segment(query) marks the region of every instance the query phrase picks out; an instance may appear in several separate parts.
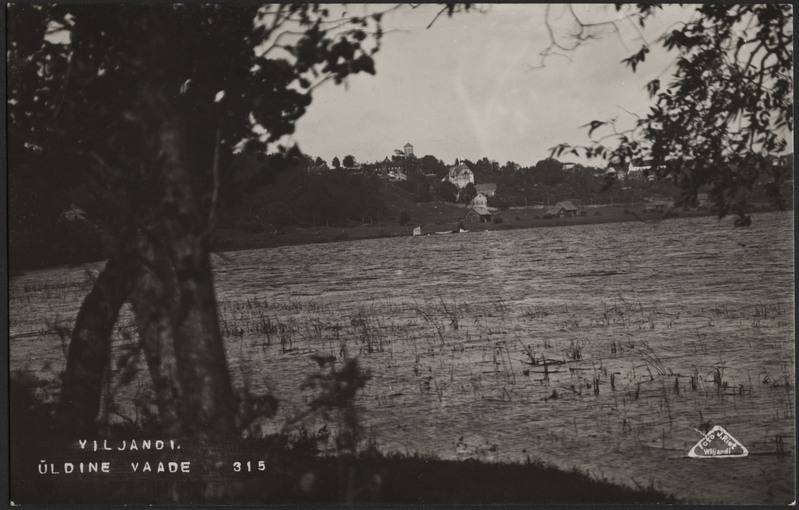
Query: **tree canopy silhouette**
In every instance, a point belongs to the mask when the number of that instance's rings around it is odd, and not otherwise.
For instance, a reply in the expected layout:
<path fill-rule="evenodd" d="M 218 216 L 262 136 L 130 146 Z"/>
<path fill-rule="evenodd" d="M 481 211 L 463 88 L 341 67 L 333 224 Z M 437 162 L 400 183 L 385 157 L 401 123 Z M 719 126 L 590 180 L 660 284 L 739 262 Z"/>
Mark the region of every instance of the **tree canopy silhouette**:
<path fill-rule="evenodd" d="M 682 204 L 695 204 L 698 190 L 707 189 L 721 216 L 731 213 L 737 214 L 736 225 L 749 225 L 747 195 L 759 178 L 771 179 L 767 187 L 777 205 L 784 205 L 779 189 L 786 169 L 774 164 L 774 156 L 784 151 L 793 129 L 793 7 L 789 4 L 717 4 L 692 5 L 693 18 L 662 34 L 658 42 L 674 53 L 673 72 L 669 81 L 653 80 L 646 85 L 652 101 L 650 111 L 630 129 L 617 130 L 613 120 L 594 120 L 585 125 L 592 140 L 586 146 L 557 145 L 552 152 L 556 156 L 566 152 L 604 158 L 611 164 L 621 166 L 638 159 L 650 161 L 651 171 L 660 179 L 671 178 L 683 191 Z M 611 25 L 615 31 L 622 21 L 585 22 L 570 9 L 577 26 L 570 44 L 557 41 L 550 26 L 552 42 L 545 52 L 572 51 L 589 40 L 599 25 Z M 644 28 L 662 7 L 656 4 L 617 5 L 623 20 Z M 651 47 L 643 45 L 623 61 L 634 73 L 647 58 Z"/>
<path fill-rule="evenodd" d="M 278 145 L 308 108 L 315 88 L 329 79 L 338 84 L 353 73 L 375 73 L 373 56 L 379 48 L 381 12 L 356 18 L 312 4 L 228 5 L 18 5 L 8 8 L 8 73 L 9 173 L 33 172 L 57 176 L 53 188 L 63 185 L 79 189 L 73 209 L 103 232 L 108 262 L 82 304 L 70 342 L 59 413 L 67 434 L 80 435 L 91 431 L 98 412 L 102 375 L 110 356 L 110 335 L 121 305 L 129 299 L 133 307 L 141 343 L 153 382 L 162 428 L 167 433 L 201 438 L 229 434 L 234 430 L 235 401 L 219 329 L 209 256 L 222 184 L 231 179 L 226 164 L 235 150 L 263 150 L 268 143 L 287 153 L 292 149 Z"/>

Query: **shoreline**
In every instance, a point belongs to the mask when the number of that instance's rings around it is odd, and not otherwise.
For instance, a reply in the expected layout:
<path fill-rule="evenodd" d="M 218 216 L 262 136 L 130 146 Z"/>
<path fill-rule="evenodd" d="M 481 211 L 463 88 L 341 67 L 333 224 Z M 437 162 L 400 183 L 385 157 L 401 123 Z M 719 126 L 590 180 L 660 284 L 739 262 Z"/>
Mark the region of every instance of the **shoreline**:
<path fill-rule="evenodd" d="M 412 236 L 414 228 L 421 226 L 423 235 L 454 230 L 463 217 L 437 218 L 434 222 L 420 223 L 412 222 L 404 227 L 394 222 L 342 227 L 321 226 L 315 227 L 288 226 L 277 232 L 251 232 L 221 227 L 217 228 L 212 253 L 220 253 L 259 249 L 373 239 Z M 717 213 L 708 209 L 698 210 L 679 210 L 669 217 L 663 217 L 663 213 L 648 213 L 622 206 L 607 206 L 590 209 L 590 215 L 567 218 L 542 219 L 542 209 L 518 209 L 499 212 L 503 219 L 501 223 L 462 222 L 468 233 L 536 228 L 542 228 L 642 221 L 654 223 L 674 219 L 700 217 L 717 217 Z M 107 258 L 97 258 L 72 264 L 64 263 L 30 267 L 9 268 L 9 278 L 29 272 L 64 267 L 75 267 L 102 262 Z M 771 206 L 753 206 L 752 214 L 781 211 Z M 757 228 L 756 219 L 752 227 Z M 624 213 L 628 209 L 633 212 Z"/>
<path fill-rule="evenodd" d="M 469 234 L 475 232 L 557 227 L 640 221 L 654 223 L 673 219 L 717 216 L 716 212 L 708 210 L 675 211 L 671 216 L 664 217 L 662 213 L 644 213 L 627 207 L 609 206 L 591 209 L 591 214 L 600 213 L 596 215 L 546 219 L 539 218 L 543 211 L 537 209 L 504 211 L 500 213 L 503 219 L 502 223 L 484 223 L 476 222 L 468 223 L 458 218 L 438 220 L 433 224 L 427 223 L 411 223 L 405 226 L 387 222 L 344 227 L 287 227 L 277 232 L 246 232 L 238 230 L 218 228 L 214 253 L 290 246 L 397 237 L 412 236 L 414 228 L 421 227 L 423 235 L 456 229 L 460 220 Z M 772 208 L 756 210 L 752 212 L 778 212 Z"/>

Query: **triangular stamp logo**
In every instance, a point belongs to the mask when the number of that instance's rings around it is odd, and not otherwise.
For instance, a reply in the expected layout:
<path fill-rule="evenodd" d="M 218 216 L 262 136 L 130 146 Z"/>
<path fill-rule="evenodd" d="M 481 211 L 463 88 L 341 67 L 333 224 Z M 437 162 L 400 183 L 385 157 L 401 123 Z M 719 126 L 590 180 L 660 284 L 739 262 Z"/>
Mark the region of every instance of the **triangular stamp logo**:
<path fill-rule="evenodd" d="M 688 456 L 693 458 L 744 457 L 748 456 L 748 449 L 728 433 L 725 429 L 720 426 L 716 425 L 689 451 Z"/>

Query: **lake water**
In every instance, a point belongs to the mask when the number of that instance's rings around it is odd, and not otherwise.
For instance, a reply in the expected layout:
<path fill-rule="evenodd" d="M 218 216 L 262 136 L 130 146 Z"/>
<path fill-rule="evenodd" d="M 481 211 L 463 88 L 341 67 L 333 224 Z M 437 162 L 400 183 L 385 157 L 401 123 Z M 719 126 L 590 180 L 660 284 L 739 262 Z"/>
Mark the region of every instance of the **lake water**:
<path fill-rule="evenodd" d="M 216 285 L 231 371 L 238 384 L 246 383 L 255 392 L 270 392 L 281 400 L 280 414 L 265 427 L 279 430 L 303 412 L 312 393 L 299 387 L 316 366 L 310 354 L 356 357 L 372 376 L 358 402 L 368 437 L 383 450 L 495 461 L 539 459 L 628 485 L 652 486 L 699 503 L 746 504 L 785 504 L 794 500 L 795 391 L 793 223 L 791 213 L 756 214 L 751 229 L 733 229 L 730 221 L 702 218 L 485 232 L 456 235 L 395 238 L 243 251 L 215 256 Z M 82 268 L 57 268 L 15 276 L 10 284 L 11 370 L 30 370 L 46 377 L 64 368 L 63 346 L 52 326 L 71 323 L 97 265 Z M 693 460 L 686 452 L 702 438 L 701 425 L 721 425 L 751 452 L 747 458 Z M 117 333 L 117 345 L 134 328 L 128 311 L 124 312 Z M 135 391 L 127 387 L 117 393 L 121 402 Z"/>

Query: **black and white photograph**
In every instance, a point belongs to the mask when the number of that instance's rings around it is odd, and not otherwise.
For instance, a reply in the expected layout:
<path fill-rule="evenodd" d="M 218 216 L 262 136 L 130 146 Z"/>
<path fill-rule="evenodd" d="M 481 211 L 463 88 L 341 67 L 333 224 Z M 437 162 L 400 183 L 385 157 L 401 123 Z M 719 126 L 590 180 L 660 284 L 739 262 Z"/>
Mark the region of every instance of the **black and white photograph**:
<path fill-rule="evenodd" d="M 532 507 L 591 505 L 789 506 L 796 503 L 796 470 L 793 5 L 788 3 L 648 4 L 491 3 L 483 4 L 140 3 L 5 3 L 6 84 L 9 506 L 509 505 Z"/>

